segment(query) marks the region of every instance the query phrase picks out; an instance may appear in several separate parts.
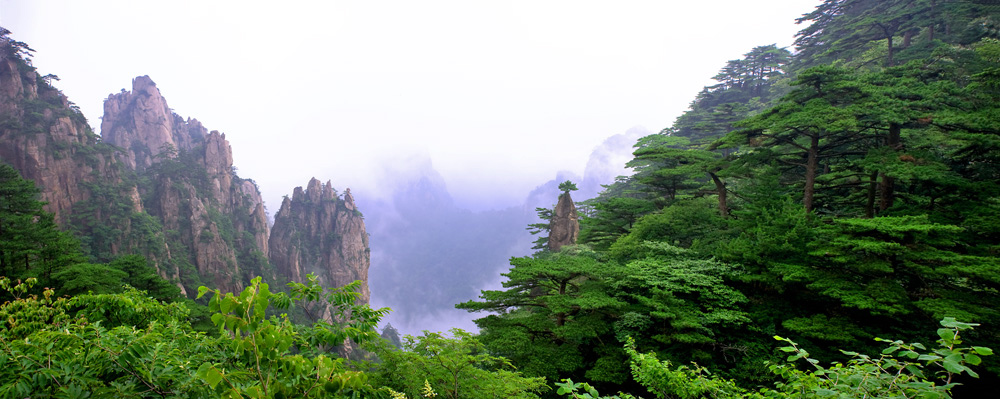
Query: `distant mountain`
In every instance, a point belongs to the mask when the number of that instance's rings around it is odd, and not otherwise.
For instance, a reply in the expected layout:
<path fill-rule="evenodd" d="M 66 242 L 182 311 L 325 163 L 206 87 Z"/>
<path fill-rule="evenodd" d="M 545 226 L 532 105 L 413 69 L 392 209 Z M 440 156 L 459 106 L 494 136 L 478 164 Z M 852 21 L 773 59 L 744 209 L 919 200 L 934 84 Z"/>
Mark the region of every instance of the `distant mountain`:
<path fill-rule="evenodd" d="M 582 178 L 568 172 L 559 172 L 554 179 L 540 185 L 530 192 L 519 206 L 476 212 L 465 209 L 456 204 L 441 175 L 435 170 L 429 157 L 422 155 L 400 160 L 386 168 L 381 183 L 390 196 L 364 203 L 367 226 L 371 236 L 372 256 L 371 280 L 373 305 L 393 308 L 388 320 L 403 333 L 415 334 L 423 330 L 444 330 L 453 326 L 475 329 L 472 319 L 480 317 L 454 308 L 455 304 L 477 298 L 481 290 L 500 288 L 500 273 L 508 271 L 510 257 L 531 255 L 534 237 L 526 231 L 527 224 L 537 222 L 536 207 L 554 207 L 559 195 L 558 184 L 566 180 L 577 182 L 580 190 L 572 194 L 579 201 L 593 197 L 603 189 L 600 185 L 614 183 L 615 177 L 628 173 L 624 165 L 630 158 L 637 138 L 650 134 L 646 129 L 636 127 L 607 139 L 593 150 Z"/>
<path fill-rule="evenodd" d="M 372 247 L 371 287 L 374 305 L 391 307 L 394 311 L 387 319 L 404 333 L 414 334 L 423 329 L 444 330 L 453 326 L 474 328 L 466 312 L 454 309 L 454 304 L 477 297 L 480 289 L 497 284 L 496 279 L 499 272 L 506 270 L 509 258 L 526 254 L 527 234 L 524 230 L 528 216 L 519 208 L 474 212 L 457 207 L 441 177 L 425 156 L 401 162 L 408 167 L 404 170 L 386 170 L 385 179 L 392 180 L 387 198 L 365 203 L 365 214 Z"/>

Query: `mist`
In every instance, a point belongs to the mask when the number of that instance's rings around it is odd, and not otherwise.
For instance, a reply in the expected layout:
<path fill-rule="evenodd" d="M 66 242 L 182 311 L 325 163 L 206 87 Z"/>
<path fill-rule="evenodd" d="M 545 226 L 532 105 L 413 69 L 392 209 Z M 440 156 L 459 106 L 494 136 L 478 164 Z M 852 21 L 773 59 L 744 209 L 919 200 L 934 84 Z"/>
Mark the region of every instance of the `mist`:
<path fill-rule="evenodd" d="M 384 320 L 405 334 L 418 334 L 421 330 L 442 331 L 455 327 L 477 331 L 473 319 L 486 316 L 456 309 L 455 304 L 478 298 L 481 290 L 501 289 L 502 273 L 509 270 L 509 258 L 529 255 L 534 252 L 531 248 L 536 237 L 526 231 L 527 224 L 538 222 L 535 207 L 553 207 L 559 194 L 558 183 L 573 180 L 580 189 L 572 194 L 577 202 L 599 194 L 602 184 L 610 184 L 617 177 L 630 172 L 623 166 L 631 157 L 632 147 L 638 138 L 651 133 L 644 128 L 636 127 L 612 136 L 595 147 L 590 155 L 582 176 L 570 171 L 556 172 L 551 180 L 534 183 L 533 189 L 517 193 L 521 199 L 515 204 L 505 206 L 503 201 L 480 203 L 459 203 L 455 197 L 476 198 L 479 187 L 450 187 L 436 169 L 430 156 L 425 153 L 414 153 L 383 165 L 376 189 L 370 193 L 353 189 L 359 208 L 364 215 L 370 239 L 371 265 L 369 276 L 373 307 L 390 307 L 394 311 Z"/>

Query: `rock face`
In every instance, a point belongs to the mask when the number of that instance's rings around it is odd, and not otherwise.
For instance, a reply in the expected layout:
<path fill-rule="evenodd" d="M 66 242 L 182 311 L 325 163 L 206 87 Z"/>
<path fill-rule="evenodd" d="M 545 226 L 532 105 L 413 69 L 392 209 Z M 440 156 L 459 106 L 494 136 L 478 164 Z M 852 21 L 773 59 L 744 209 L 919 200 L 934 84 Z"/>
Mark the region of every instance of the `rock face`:
<path fill-rule="evenodd" d="M 559 251 L 563 246 L 576 244 L 580 229 L 577 211 L 569 192 L 564 192 L 560 196 L 557 204 L 553 211 L 552 217 L 550 221 L 550 233 L 548 243 L 548 249 L 554 252 Z"/>
<path fill-rule="evenodd" d="M 207 131 L 197 120 L 191 119 L 185 120 L 172 112 L 153 81 L 147 76 L 141 76 L 133 79 L 132 90 L 110 95 L 105 101 L 101 130 L 103 139 L 108 142 L 126 150 L 128 166 L 134 170 L 143 170 L 151 166 L 158 157 L 166 157 L 172 152 L 182 149 L 189 150 L 202 142 Z M 224 162 L 225 153 L 219 160 Z"/>
<path fill-rule="evenodd" d="M 155 84 L 147 75 L 133 79 L 132 90 L 111 95 L 105 102 L 102 130 L 105 142 L 124 149 L 124 163 L 140 177 L 139 192 L 144 201 L 143 207 L 161 222 L 164 231 L 170 232 L 166 238 L 170 268 L 168 275 L 178 275 L 189 291 L 197 284 L 207 283 L 224 291 L 240 291 L 249 278 L 266 272 L 268 226 L 263 204 L 259 191 L 252 181 L 242 179 L 234 173 L 231 147 L 223 134 L 216 131 L 210 132 L 195 119 L 184 119 L 171 111 Z M 194 268 L 197 276 L 182 271 Z"/>
<path fill-rule="evenodd" d="M 102 123 L 103 139 L 92 132 L 83 115 L 55 88 L 19 55 L 0 50 L 0 161 L 10 164 L 39 187 L 47 209 L 61 226 L 76 233 L 88 253 L 98 261 L 108 261 L 122 254 L 140 253 L 148 258 L 162 277 L 175 281 L 185 294 L 193 295 L 199 285 L 210 285 L 223 291 L 238 292 L 252 277 L 261 276 L 268 281 L 304 281 L 307 273 L 316 273 L 322 286 L 338 286 L 364 279 L 363 300 L 369 302 L 367 279 L 369 264 L 368 235 L 349 191 L 340 198 L 331 186 L 313 179 L 305 190 L 298 188 L 276 216 L 276 236 L 272 239 L 258 186 L 234 173 L 232 150 L 224 134 L 208 130 L 195 119 L 185 119 L 172 112 L 154 82 L 147 75 L 133 79 L 131 92 L 125 90 L 107 97 Z M 328 308 L 324 318 L 331 319 Z"/>
<path fill-rule="evenodd" d="M 337 287 L 362 279 L 362 302 L 368 303 L 370 294 L 367 282 L 370 263 L 369 241 L 362 215 L 357 209 L 349 189 L 340 198 L 329 182 L 322 184 L 313 177 L 304 190 L 300 186 L 295 189 L 291 198 L 285 197 L 276 215 L 269 242 L 271 263 L 278 275 L 278 280 L 305 281 L 307 274 L 315 274 L 322 287 Z M 329 309 L 323 308 L 314 313 L 315 317 L 332 320 Z"/>
<path fill-rule="evenodd" d="M 79 112 L 70 107 L 68 100 L 56 89 L 49 85 L 19 59 L 11 57 L 0 59 L 0 160 L 13 166 L 26 178 L 33 180 L 42 192 L 42 200 L 47 202 L 45 210 L 54 214 L 56 222 L 63 226 L 67 225 L 73 204 L 89 200 L 92 192 L 85 186 L 99 182 L 118 179 L 121 173 L 120 156 L 107 146 L 97 147 L 98 138 L 87 125 L 86 120 Z"/>

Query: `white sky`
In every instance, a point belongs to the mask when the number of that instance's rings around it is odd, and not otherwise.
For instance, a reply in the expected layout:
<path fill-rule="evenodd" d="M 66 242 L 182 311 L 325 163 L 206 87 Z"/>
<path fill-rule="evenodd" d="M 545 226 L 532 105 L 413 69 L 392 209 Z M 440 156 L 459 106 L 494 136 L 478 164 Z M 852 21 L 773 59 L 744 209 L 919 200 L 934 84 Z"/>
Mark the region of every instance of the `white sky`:
<path fill-rule="evenodd" d="M 314 176 L 339 188 L 373 191 L 383 164 L 412 153 L 428 154 L 461 204 L 477 201 L 509 205 L 524 198 L 529 190 L 564 169 L 581 174 L 591 150 L 608 137 L 640 124 L 655 132 L 670 125 L 727 60 L 736 59 L 757 45 L 789 46 L 798 27 L 793 19 L 813 9 L 818 0 L 586 1 L 206 1 L 0 0 L 0 24 L 37 51 L 33 62 L 42 74 L 54 73 L 63 79 L 55 84 L 80 106 L 97 131 L 105 97 L 129 88 L 133 77 L 149 74 L 178 115 L 200 119 L 208 129 L 227 133 L 241 176 L 257 180 L 271 212 L 276 212 L 282 196 Z"/>

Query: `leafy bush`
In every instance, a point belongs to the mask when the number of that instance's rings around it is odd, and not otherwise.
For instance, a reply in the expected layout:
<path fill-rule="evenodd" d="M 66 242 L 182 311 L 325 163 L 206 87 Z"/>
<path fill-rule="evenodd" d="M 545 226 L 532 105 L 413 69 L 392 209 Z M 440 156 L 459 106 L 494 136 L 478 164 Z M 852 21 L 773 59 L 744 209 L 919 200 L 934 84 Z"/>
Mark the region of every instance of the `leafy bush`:
<path fill-rule="evenodd" d="M 842 351 L 852 358 L 845 363 L 837 362 L 824 367 L 819 360 L 811 358 L 808 352 L 789 339 L 775 336 L 777 340 L 786 343 L 780 350 L 789 354 L 785 363 L 770 364 L 769 369 L 781 379 L 773 388 L 763 388 L 753 391 L 741 388 L 732 381 L 714 376 L 698 365 L 673 367 L 668 361 L 660 361 L 654 353 L 644 354 L 638 352 L 631 337 L 625 347 L 630 359 L 633 377 L 652 394 L 661 399 L 732 398 L 763 399 L 792 398 L 950 398 L 950 392 L 958 384 L 952 380 L 962 373 L 978 379 L 978 374 L 970 368 L 981 363 L 981 357 L 994 354 L 990 348 L 975 346 L 963 346 L 962 335 L 980 324 L 961 322 L 947 316 L 940 322 L 938 348 L 929 352 L 923 344 L 875 339 L 880 342 L 888 342 L 888 347 L 875 357 L 854 352 Z M 635 398 L 629 394 L 602 398 L 593 387 L 586 383 L 575 383 L 571 380 L 562 380 L 557 393 L 577 399 L 618 398 Z M 804 361 L 812 369 L 807 371 L 797 368 L 793 362 Z"/>

